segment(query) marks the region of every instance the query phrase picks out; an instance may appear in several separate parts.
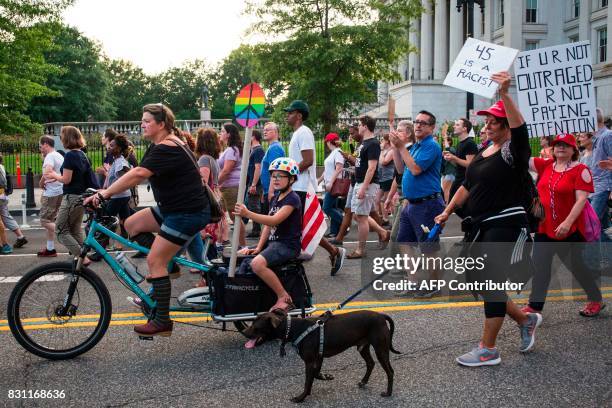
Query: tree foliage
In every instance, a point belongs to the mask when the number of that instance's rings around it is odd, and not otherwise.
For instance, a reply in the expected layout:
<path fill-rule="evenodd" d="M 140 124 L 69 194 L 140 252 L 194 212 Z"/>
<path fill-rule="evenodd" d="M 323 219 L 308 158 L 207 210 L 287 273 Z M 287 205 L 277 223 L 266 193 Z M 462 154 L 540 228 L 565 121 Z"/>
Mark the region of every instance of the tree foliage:
<path fill-rule="evenodd" d="M 260 19 L 252 30 L 287 39 L 256 46 L 257 67 L 266 85 L 284 91 L 285 103 L 292 99 L 304 99 L 311 106 L 313 122 L 323 125 L 324 132 L 328 130 L 337 122 L 339 112 L 351 110 L 357 105 L 374 101 L 376 96 L 372 84 L 379 80 L 400 79 L 394 68 L 396 62 L 407 53 L 414 50 L 408 41 L 409 20 L 422 12 L 421 0 L 264 0 L 263 2 L 250 4 L 248 10 Z"/>
<path fill-rule="evenodd" d="M 22 133 L 35 131 L 39 129 L 25 113 L 33 97 L 55 94 L 43 84 L 49 75 L 57 72 L 57 68 L 47 62 L 44 57 L 44 52 L 52 48 L 52 35 L 60 16 L 61 11 L 71 4 L 73 0 L 0 0 L 0 133 Z"/>
<path fill-rule="evenodd" d="M 142 113 L 142 108 L 146 102 L 147 93 L 150 81 L 150 79 L 141 68 L 126 60 L 113 60 L 105 59 L 105 65 L 110 77 L 112 97 L 115 102 L 116 112 L 114 119 L 122 121 L 138 120 Z"/>
<path fill-rule="evenodd" d="M 77 29 L 66 26 L 60 26 L 54 31 L 54 47 L 45 53 L 45 58 L 47 62 L 59 67 L 63 70 L 58 74 L 49 76 L 46 86 L 56 92 L 56 95 L 40 97 L 32 101 L 30 116 L 33 120 L 40 122 L 75 121 L 93 120 L 98 121 L 109 120 L 115 116 L 115 105 L 112 97 L 110 76 L 101 60 L 100 46 L 80 33 Z"/>

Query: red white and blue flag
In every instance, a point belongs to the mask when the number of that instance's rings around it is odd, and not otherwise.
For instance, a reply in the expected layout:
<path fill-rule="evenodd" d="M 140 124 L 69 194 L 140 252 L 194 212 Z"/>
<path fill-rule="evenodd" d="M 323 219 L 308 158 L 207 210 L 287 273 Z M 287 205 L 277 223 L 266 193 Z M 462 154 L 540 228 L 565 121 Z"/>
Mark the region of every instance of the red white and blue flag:
<path fill-rule="evenodd" d="M 302 252 L 309 256 L 313 255 L 325 233 L 327 227 L 322 209 L 314 189 L 311 183 L 309 183 L 308 189 L 306 197 L 305 207 L 302 224 L 303 228 L 302 230 L 301 243 Z"/>

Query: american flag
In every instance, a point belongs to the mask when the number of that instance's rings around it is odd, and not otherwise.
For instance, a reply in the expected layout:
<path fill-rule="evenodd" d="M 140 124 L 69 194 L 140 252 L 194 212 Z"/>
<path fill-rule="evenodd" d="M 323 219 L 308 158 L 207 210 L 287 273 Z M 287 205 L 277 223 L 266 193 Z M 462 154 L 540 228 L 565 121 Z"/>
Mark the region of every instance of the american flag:
<path fill-rule="evenodd" d="M 318 199 L 312 184 L 309 183 L 309 185 L 306 197 L 305 209 L 302 223 L 303 227 L 301 239 L 301 244 L 302 252 L 309 256 L 313 255 L 325 233 L 327 226 L 324 219 L 324 215 Z"/>

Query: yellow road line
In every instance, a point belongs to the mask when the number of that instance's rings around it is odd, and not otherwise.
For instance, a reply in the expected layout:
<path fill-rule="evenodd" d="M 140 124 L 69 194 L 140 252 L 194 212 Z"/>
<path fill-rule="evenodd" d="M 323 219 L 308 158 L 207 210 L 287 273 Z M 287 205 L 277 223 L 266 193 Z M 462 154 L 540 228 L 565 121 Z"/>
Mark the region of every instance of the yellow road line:
<path fill-rule="evenodd" d="M 388 306 L 381 306 L 339 310 L 333 313 L 340 314 L 347 313 L 358 310 L 370 310 L 380 312 L 395 312 L 415 310 L 424 310 L 447 309 L 462 308 L 482 306 L 483 302 L 456 302 L 452 303 L 423 304 L 415 305 L 393 306 L 393 303 Z M 62 325 L 47 324 L 35 325 L 28 325 L 27 329 L 48 329 L 67 328 L 90 327 L 96 326 L 97 322 L 73 322 Z M 146 319 L 117 320 L 112 320 L 109 326 L 120 326 L 146 323 Z M 208 315 L 201 317 L 184 317 L 174 318 L 175 321 L 192 323 L 193 322 L 207 322 L 212 320 Z M 546 301 L 586 300 L 586 295 L 578 295 L 580 296 L 548 297 Z M 135 316 L 136 317 L 143 316 L 140 314 L 129 314 L 124 314 L 112 315 L 115 317 Z M 0 327 L 0 332 L 6 331 L 10 330 L 9 326 Z M 312 314 L 316 316 L 323 314 L 325 310 L 320 310 Z M 604 294 L 603 298 L 612 298 L 612 294 Z M 180 315 L 189 315 L 191 312 L 179 312 Z M 371 304 L 380 304 L 380 302 L 368 302 Z M 322 309 L 323 305 L 316 305 Z"/>

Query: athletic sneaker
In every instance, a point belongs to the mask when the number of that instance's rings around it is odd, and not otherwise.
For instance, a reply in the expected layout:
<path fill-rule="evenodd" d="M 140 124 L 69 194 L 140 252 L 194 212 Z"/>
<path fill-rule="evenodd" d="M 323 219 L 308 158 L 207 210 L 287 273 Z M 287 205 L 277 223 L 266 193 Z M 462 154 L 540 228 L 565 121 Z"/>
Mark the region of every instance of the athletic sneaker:
<path fill-rule="evenodd" d="M 57 257 L 57 252 L 55 249 L 51 250 L 49 250 L 46 248 L 41 251 L 37 252 L 37 256 L 40 257 Z"/>
<path fill-rule="evenodd" d="M 542 321 L 542 315 L 538 313 L 527 313 L 528 321 L 524 324 L 519 326 L 521 339 L 519 351 L 522 352 L 526 352 L 532 349 L 535 341 L 535 330 L 541 325 Z"/>
<path fill-rule="evenodd" d="M 583 309 L 579 311 L 580 315 L 584 316 L 585 317 L 594 317 L 599 315 L 601 311 L 605 308 L 606 305 L 602 302 L 588 302 Z"/>
<path fill-rule="evenodd" d="M 24 246 L 24 245 L 28 243 L 28 241 L 25 236 L 24 237 L 18 238 L 15 242 L 13 246 L 15 248 L 20 248 Z"/>
<path fill-rule="evenodd" d="M 335 255 L 330 256 L 330 260 L 332 265 L 331 272 L 331 276 L 334 276 L 339 272 L 343 265 L 346 255 L 346 249 L 342 247 L 337 247 L 337 251 Z"/>
<path fill-rule="evenodd" d="M 521 309 L 522 312 L 526 314 L 535 313 L 540 313 L 541 315 L 541 311 L 536 310 L 531 307 L 530 305 L 527 305 L 522 308 Z"/>
<path fill-rule="evenodd" d="M 471 367 L 486 366 L 497 365 L 501 363 L 501 359 L 500 354 L 497 348 L 490 349 L 485 347 L 484 348 L 481 342 L 478 347 L 475 348 L 469 352 L 461 356 L 456 358 L 456 362 L 461 365 Z"/>
<path fill-rule="evenodd" d="M 439 289 L 426 289 L 428 290 L 423 289 L 425 290 L 420 290 L 415 293 L 414 295 L 415 299 L 428 299 L 437 296 L 441 293 Z"/>
<path fill-rule="evenodd" d="M 12 247 L 8 244 L 4 244 L 1 248 L 0 246 L 0 255 L 3 255 L 12 253 L 13 251 Z"/>

